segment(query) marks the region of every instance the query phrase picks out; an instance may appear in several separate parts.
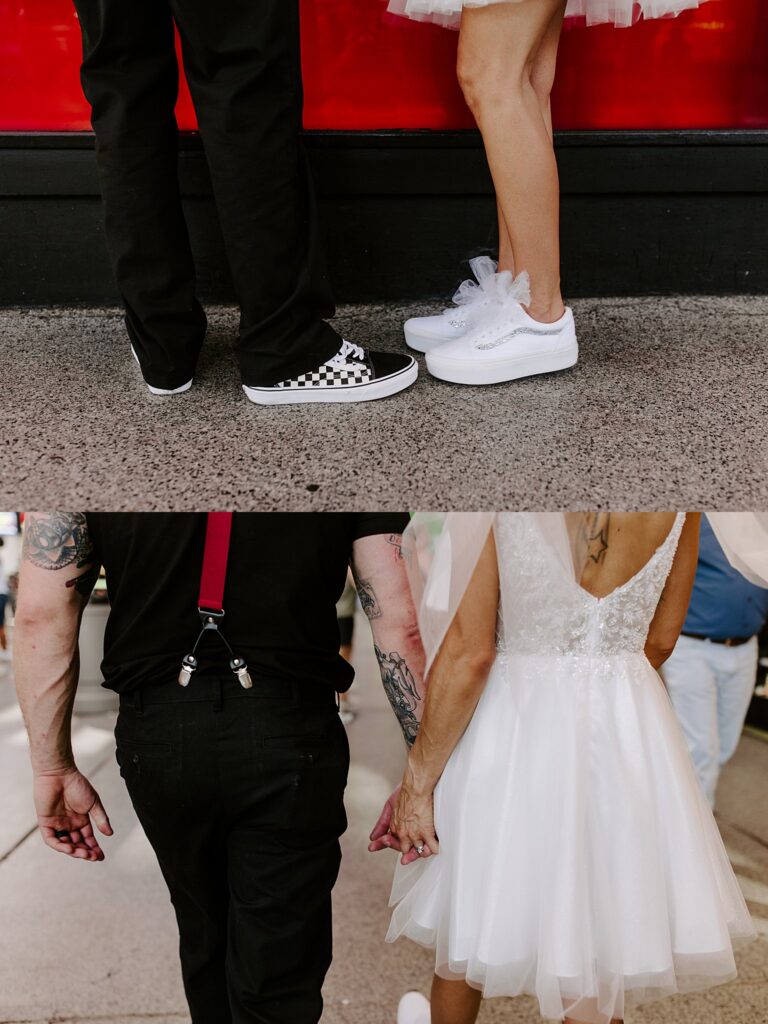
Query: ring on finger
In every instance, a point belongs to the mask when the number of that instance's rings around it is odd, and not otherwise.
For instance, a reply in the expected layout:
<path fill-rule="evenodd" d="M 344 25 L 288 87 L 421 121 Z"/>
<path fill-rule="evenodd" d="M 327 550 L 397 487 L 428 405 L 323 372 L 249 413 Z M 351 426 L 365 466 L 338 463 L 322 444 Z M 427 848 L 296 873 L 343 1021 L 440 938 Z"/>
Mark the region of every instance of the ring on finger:
<path fill-rule="evenodd" d="M 423 855 L 425 849 L 425 845 L 421 844 L 423 845 L 420 845 L 416 846 L 416 850 L 419 856 Z"/>

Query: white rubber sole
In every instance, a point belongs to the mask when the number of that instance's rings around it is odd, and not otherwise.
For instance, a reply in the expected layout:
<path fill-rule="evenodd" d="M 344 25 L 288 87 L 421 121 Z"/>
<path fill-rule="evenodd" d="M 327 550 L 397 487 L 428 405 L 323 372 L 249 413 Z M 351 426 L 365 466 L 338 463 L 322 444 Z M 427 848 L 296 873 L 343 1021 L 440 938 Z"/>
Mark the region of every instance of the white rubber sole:
<path fill-rule="evenodd" d="M 401 999 L 399 1003 L 397 1017 L 397 1024 L 429 1024 L 431 1014 L 429 1001 L 420 993 L 412 991 L 405 994 Z"/>
<path fill-rule="evenodd" d="M 449 340 L 457 340 L 454 338 L 448 339 L 446 338 L 440 339 L 427 336 L 415 331 L 406 324 L 403 329 L 406 343 L 409 348 L 420 353 L 426 353 Z"/>
<path fill-rule="evenodd" d="M 366 384 L 360 384 L 335 388 L 277 388 L 273 387 L 261 388 L 243 385 L 243 389 L 248 399 L 256 404 L 268 406 L 321 403 L 351 403 L 372 401 L 392 396 L 410 387 L 418 378 L 418 365 L 414 360 L 413 365 L 399 372 Z"/>
<path fill-rule="evenodd" d="M 145 381 L 145 383 L 150 393 L 156 396 L 165 396 L 181 394 L 190 390 L 194 381 L 191 379 L 190 381 L 178 388 L 170 390 L 157 388 L 150 385 Z M 140 365 L 138 357 L 132 345 L 131 352 L 137 364 Z"/>
<path fill-rule="evenodd" d="M 179 388 L 171 390 L 159 389 L 147 384 L 147 387 L 151 394 L 157 396 L 166 396 L 182 394 L 190 390 L 194 381 L 191 380 Z"/>
<path fill-rule="evenodd" d="M 433 377 L 449 382 L 470 385 L 486 385 L 504 383 L 529 376 L 564 370 L 576 364 L 578 360 L 578 345 L 575 341 L 572 345 L 554 352 L 489 360 L 444 358 L 438 352 L 428 352 L 426 356 L 427 369 Z"/>

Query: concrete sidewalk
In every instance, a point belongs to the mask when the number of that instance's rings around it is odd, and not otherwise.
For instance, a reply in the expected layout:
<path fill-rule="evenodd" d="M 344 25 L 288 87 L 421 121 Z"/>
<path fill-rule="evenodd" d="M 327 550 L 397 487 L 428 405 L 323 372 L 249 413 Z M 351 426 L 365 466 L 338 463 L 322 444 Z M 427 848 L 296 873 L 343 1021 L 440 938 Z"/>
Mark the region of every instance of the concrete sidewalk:
<path fill-rule="evenodd" d="M 608 507 L 681 508 L 756 508 L 768 505 L 768 441 L 765 428 L 768 369 L 768 297 L 583 299 L 574 303 L 581 344 L 581 363 L 570 371 L 482 389 L 445 384 L 428 377 L 425 368 L 413 389 L 390 399 L 358 406 L 257 408 L 245 400 L 231 350 L 238 318 L 232 309 L 212 309 L 209 336 L 192 392 L 171 398 L 151 398 L 130 355 L 121 315 L 116 310 L 0 310 L 0 365 L 5 366 L 0 504 L 13 509 L 53 504 L 97 510 L 230 508 L 244 510 L 333 510 L 365 507 L 493 509 Z M 436 311 L 434 306 L 343 306 L 335 324 L 346 338 L 377 348 L 403 350 L 402 323 L 408 316 Z"/>
<path fill-rule="evenodd" d="M 0 665 L 0 801 L 5 812 L 10 797 L 16 804 L 16 844 L 6 839 L 0 874 L 0 1023 L 12 1024 L 182 1024 L 188 1020 L 179 979 L 174 918 L 158 868 L 134 816 L 113 760 L 110 716 L 78 722 L 82 756 L 93 758 L 89 770 L 112 819 L 116 837 L 106 842 L 107 861 L 97 865 L 72 862 L 47 850 L 33 833 L 26 760 L 6 666 Z M 410 987 L 427 991 L 431 969 L 430 954 L 408 942 L 384 945 L 393 859 L 389 854 L 367 855 L 366 836 L 384 800 L 400 777 L 404 751 L 399 729 L 385 701 L 362 622 L 357 641 L 359 718 L 350 727 L 353 763 L 347 800 L 351 827 L 344 839 L 344 865 L 335 896 L 336 958 L 327 982 L 324 1024 L 393 1024 L 399 995 Z M 708 993 L 661 1002 L 632 1015 L 633 1024 L 756 1024 L 768 1018 L 768 807 L 765 796 L 768 773 L 768 741 L 747 734 L 725 774 L 719 796 L 720 827 L 763 936 L 739 955 L 740 979 Z M 529 999 L 486 1002 L 480 1019 L 483 1024 L 538 1021 L 537 1012 Z"/>

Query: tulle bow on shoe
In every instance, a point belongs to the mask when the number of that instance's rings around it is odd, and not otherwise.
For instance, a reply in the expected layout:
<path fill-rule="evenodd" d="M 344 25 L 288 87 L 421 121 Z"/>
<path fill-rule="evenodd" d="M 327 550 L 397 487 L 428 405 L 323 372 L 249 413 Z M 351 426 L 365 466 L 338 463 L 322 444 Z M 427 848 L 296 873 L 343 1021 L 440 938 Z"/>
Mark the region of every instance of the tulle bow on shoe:
<path fill-rule="evenodd" d="M 488 256 L 483 256 L 470 259 L 470 267 L 477 280 L 465 280 L 457 290 L 452 300 L 456 306 L 465 307 L 486 301 L 500 305 L 511 303 L 529 305 L 531 300 L 529 274 L 523 270 L 515 279 L 509 271 L 497 272 L 498 264 Z"/>
<path fill-rule="evenodd" d="M 498 263 L 487 256 L 474 257 L 469 262 L 470 268 L 476 280 L 470 279 L 463 281 L 452 298 L 453 303 L 458 306 L 468 306 L 484 300 L 494 298 L 494 291 L 493 280 L 496 275 Z"/>
<path fill-rule="evenodd" d="M 514 304 L 525 306 L 531 305 L 531 298 L 530 279 L 527 271 L 523 271 L 514 279 L 510 271 L 505 271 L 495 276 L 495 286 L 499 303 L 503 305 Z"/>

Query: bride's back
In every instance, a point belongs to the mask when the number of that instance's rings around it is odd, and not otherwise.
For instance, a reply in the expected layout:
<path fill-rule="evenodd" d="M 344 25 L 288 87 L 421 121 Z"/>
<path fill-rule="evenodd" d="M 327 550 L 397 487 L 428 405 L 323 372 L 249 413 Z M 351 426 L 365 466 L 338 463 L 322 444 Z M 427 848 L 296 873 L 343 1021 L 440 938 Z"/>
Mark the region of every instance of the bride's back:
<path fill-rule="evenodd" d="M 530 513 L 500 513 L 496 523 L 496 540 L 499 560 L 503 646 L 519 653 L 595 654 L 641 652 L 673 559 L 685 516 L 673 513 L 566 513 L 564 517 Z"/>
<path fill-rule="evenodd" d="M 669 512 L 576 512 L 565 514 L 572 549 L 576 579 L 586 591 L 596 597 L 601 598 L 623 585 L 640 571 L 666 539 L 674 525 L 677 514 Z"/>

